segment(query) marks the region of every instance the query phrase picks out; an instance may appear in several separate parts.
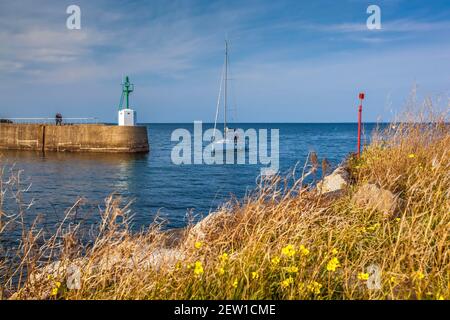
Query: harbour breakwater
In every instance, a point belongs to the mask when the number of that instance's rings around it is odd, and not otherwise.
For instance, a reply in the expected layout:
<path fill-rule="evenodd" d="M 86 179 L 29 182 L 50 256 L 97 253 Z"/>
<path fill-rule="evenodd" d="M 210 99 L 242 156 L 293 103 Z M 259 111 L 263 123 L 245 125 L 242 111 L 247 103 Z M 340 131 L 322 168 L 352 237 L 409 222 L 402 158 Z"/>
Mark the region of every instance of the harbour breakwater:
<path fill-rule="evenodd" d="M 0 126 L 0 149 L 21 150 L 49 151 L 66 152 L 121 152 L 128 153 L 149 152 L 149 147 L 147 129 L 145 126 L 120 126 L 96 124 L 85 124 L 63 125 L 62 126 L 42 124 L 18 124 L 2 123 Z"/>

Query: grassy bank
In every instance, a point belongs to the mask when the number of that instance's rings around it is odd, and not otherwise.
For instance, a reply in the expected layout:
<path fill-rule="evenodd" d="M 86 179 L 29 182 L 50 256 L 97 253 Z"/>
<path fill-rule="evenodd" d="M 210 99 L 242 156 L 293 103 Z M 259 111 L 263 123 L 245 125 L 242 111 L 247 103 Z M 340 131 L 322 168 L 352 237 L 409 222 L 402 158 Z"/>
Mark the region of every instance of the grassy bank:
<path fill-rule="evenodd" d="M 312 156 L 293 185 L 287 182 L 290 178 L 277 177 L 269 181 L 261 181 L 256 192 L 239 202 L 231 200 L 200 226 L 191 226 L 176 235 L 160 232 L 158 224 L 139 234 L 131 234 L 128 227 L 128 209 L 120 205 L 119 199 L 110 198 L 101 212 L 102 222 L 93 241 L 87 245 L 80 244 L 81 228 L 65 223 L 49 238 L 33 228 L 23 228 L 22 245 L 17 255 L 1 261 L 3 297 L 59 299 L 450 299 L 450 206 L 449 201 L 450 179 L 450 133 L 444 117 L 434 119 L 427 125 L 416 123 L 391 125 L 386 131 L 375 133 L 372 143 L 364 151 L 360 159 L 350 159 L 346 165 L 351 183 L 339 194 L 324 194 L 304 184 L 303 178 L 317 171 L 317 160 Z M 369 183 L 395 195 L 396 206 L 384 211 L 367 203 L 355 201 L 355 194 Z M 12 225 L 20 226 L 20 214 L 14 215 L 3 213 L 1 233 L 9 232 Z M 69 290 L 67 280 L 77 275 L 80 270 L 80 288 Z M 11 281 L 14 277 L 23 280 L 18 287 Z M 73 212 L 68 210 L 68 220 Z"/>

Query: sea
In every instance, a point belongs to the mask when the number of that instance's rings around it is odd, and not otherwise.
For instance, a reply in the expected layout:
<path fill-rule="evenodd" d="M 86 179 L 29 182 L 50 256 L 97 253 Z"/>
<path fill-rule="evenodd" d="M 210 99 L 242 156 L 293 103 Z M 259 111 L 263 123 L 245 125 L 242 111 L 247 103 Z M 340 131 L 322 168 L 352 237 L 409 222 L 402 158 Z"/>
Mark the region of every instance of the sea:
<path fill-rule="evenodd" d="M 29 224 L 39 217 L 39 224 L 44 230 L 51 231 L 61 222 L 69 208 L 79 201 L 79 205 L 75 208 L 76 218 L 82 220 L 84 224 L 96 224 L 100 219 L 99 213 L 105 206 L 105 200 L 110 194 L 120 198 L 123 205 L 129 204 L 128 210 L 131 217 L 131 228 L 138 231 L 146 228 L 156 221 L 164 221 L 164 228 L 179 228 L 194 220 L 198 220 L 214 211 L 225 202 L 231 199 L 240 201 L 248 194 L 254 191 L 260 178 L 261 169 L 268 166 L 259 162 L 255 164 L 206 164 L 174 164 L 172 154 L 179 141 L 172 141 L 174 132 L 181 128 L 193 133 L 194 124 L 151 124 L 144 124 L 148 129 L 150 152 L 146 154 L 59 153 L 48 152 L 10 151 L 0 151 L 0 164 L 3 168 L 3 180 L 7 181 L 11 172 L 20 173 L 21 195 L 21 209 L 26 213 L 26 222 Z M 279 139 L 279 173 L 283 175 L 292 174 L 296 168 L 294 176 L 299 177 L 309 153 L 315 152 L 321 162 L 325 158 L 332 167 L 336 167 L 351 153 L 356 151 L 357 139 L 357 123 L 238 123 L 233 128 L 252 129 L 259 133 L 260 129 L 268 132 L 269 149 L 271 133 L 278 129 Z M 3 208 L 4 212 L 13 212 L 19 210 L 17 198 L 10 192 L 5 194 Z M 369 143 L 371 134 L 378 126 L 373 123 L 365 123 L 363 129 L 363 144 Z M 203 124 L 204 129 L 211 128 L 213 124 Z"/>

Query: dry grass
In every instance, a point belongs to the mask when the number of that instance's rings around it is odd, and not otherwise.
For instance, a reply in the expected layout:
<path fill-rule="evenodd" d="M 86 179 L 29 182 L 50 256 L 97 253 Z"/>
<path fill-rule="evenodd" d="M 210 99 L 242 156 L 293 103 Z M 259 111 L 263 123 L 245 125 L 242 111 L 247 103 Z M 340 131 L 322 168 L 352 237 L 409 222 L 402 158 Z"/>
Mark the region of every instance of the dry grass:
<path fill-rule="evenodd" d="M 444 117 L 433 117 L 426 125 L 422 122 L 398 123 L 381 132 L 377 132 L 371 145 L 366 148 L 361 159 L 350 159 L 347 165 L 352 175 L 353 184 L 339 198 L 329 198 L 305 187 L 302 178 L 289 188 L 285 188 L 285 179 L 278 177 L 270 181 L 261 181 L 258 190 L 241 202 L 229 201 L 202 227 L 189 226 L 173 244 L 168 233 L 161 232 L 156 224 L 151 229 L 139 234 L 130 234 L 127 221 L 128 209 L 120 207 L 120 200 L 109 198 L 101 214 L 102 222 L 92 242 L 84 246 L 80 242 L 81 231 L 77 226 L 63 223 L 56 233 L 48 239 L 36 229 L 23 227 L 21 247 L 15 257 L 1 260 L 3 294 L 13 298 L 90 299 L 450 299 L 450 262 L 449 251 L 450 211 L 449 201 L 450 179 L 450 133 Z M 352 197 L 358 188 L 369 181 L 396 194 L 401 202 L 395 212 L 389 214 L 366 207 L 355 206 Z M 81 271 L 81 289 L 67 289 L 67 279 L 73 278 L 73 265 Z M 20 227 L 20 216 L 2 215 L 3 226 L 14 220 Z M 380 288 L 368 289 L 378 284 L 371 265 L 379 269 Z M 308 165 L 303 176 L 315 170 L 315 165 Z M 13 285 L 13 276 L 21 278 L 21 283 Z"/>

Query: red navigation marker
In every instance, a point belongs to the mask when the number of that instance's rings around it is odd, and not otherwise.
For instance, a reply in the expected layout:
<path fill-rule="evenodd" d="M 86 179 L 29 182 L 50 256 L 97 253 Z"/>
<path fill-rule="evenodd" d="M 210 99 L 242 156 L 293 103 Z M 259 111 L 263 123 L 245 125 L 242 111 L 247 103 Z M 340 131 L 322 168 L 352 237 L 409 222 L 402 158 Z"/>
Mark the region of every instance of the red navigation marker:
<path fill-rule="evenodd" d="M 359 93 L 359 97 L 360 101 L 358 113 L 358 133 L 357 152 L 357 157 L 360 158 L 361 148 L 361 130 L 362 112 L 362 101 L 364 100 L 365 96 L 365 94 L 363 93 Z"/>

